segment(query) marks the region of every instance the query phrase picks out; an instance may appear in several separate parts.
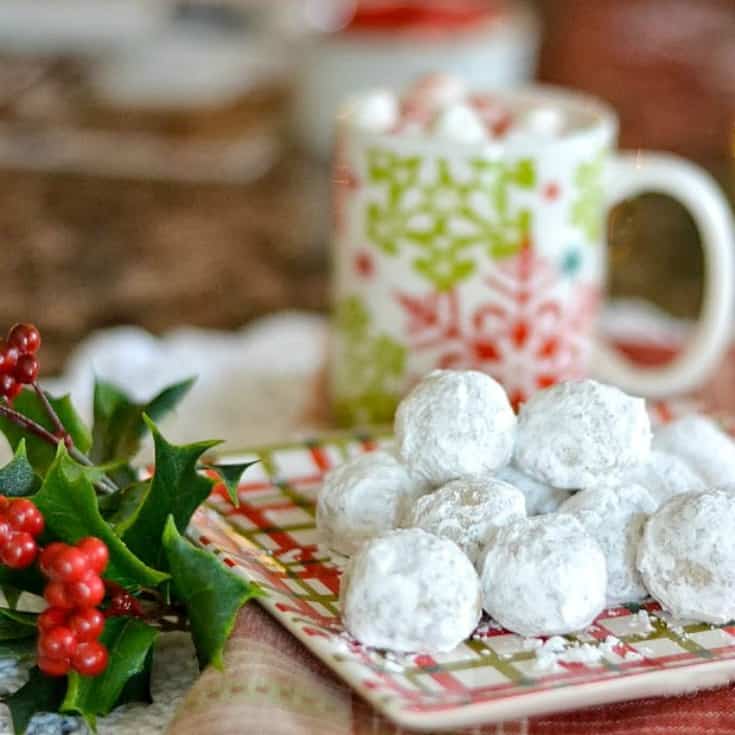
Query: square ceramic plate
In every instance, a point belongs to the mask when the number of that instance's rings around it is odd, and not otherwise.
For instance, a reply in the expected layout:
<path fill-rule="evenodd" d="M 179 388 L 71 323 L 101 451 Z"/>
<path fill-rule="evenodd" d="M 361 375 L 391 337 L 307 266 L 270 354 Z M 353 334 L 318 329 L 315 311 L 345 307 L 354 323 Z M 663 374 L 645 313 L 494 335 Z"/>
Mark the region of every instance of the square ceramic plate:
<path fill-rule="evenodd" d="M 190 531 L 196 540 L 268 592 L 258 602 L 331 669 L 387 717 L 403 727 L 436 730 L 479 725 L 556 711 L 655 695 L 669 695 L 719 685 L 735 679 L 735 625 L 718 627 L 669 621 L 655 603 L 608 609 L 584 633 L 566 637 L 572 646 L 587 644 L 600 650 L 600 660 L 552 664 L 551 668 L 539 665 L 536 654 L 522 638 L 484 622 L 472 638 L 450 653 L 439 655 L 397 655 L 366 649 L 344 632 L 340 624 L 338 594 L 342 558 L 336 558 L 320 545 L 314 522 L 314 504 L 324 472 L 352 455 L 374 449 L 380 440 L 348 436 L 246 453 L 236 459 L 258 459 L 262 462 L 249 470 L 239 491 L 241 505 L 236 510 L 218 489 L 196 514 Z"/>

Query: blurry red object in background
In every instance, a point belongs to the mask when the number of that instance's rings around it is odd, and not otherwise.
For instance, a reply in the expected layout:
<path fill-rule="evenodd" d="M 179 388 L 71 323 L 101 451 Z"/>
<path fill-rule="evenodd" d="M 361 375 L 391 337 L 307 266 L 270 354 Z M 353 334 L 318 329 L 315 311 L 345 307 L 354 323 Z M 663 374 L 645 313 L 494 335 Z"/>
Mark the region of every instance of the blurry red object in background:
<path fill-rule="evenodd" d="M 426 32 L 431 33 L 443 30 L 462 30 L 487 21 L 502 12 L 504 3 L 500 0 L 364 0 L 357 3 L 352 18 L 344 30 L 348 31 L 397 31 Z"/>
<path fill-rule="evenodd" d="M 541 75 L 545 81 L 573 86 L 605 98 L 615 106 L 621 115 L 621 141 L 623 146 L 665 149 L 705 161 L 729 155 L 735 115 L 735 1 L 726 0 L 544 0 L 547 36 L 542 54 Z"/>

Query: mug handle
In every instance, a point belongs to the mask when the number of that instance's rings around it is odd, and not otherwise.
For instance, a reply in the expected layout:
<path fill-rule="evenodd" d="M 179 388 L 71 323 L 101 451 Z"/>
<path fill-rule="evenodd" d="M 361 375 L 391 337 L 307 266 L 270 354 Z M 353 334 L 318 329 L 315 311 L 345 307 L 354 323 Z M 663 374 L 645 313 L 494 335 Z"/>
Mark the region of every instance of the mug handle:
<path fill-rule="evenodd" d="M 663 368 L 640 368 L 598 339 L 593 357 L 593 374 L 630 392 L 651 398 L 660 398 L 687 391 L 701 384 L 713 369 L 729 343 L 734 312 L 735 240 L 732 214 L 728 203 L 715 181 L 698 167 L 674 155 L 645 152 L 615 155 L 609 164 L 608 207 L 628 198 L 647 191 L 670 195 L 688 208 L 700 232 L 705 262 L 705 279 L 701 315 L 682 353 Z"/>

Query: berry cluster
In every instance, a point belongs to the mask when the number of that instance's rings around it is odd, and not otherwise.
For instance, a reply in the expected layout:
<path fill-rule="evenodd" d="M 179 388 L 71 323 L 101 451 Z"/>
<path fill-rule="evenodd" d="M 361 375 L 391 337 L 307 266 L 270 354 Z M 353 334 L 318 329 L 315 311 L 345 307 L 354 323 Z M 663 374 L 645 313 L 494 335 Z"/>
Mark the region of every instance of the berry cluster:
<path fill-rule="evenodd" d="M 23 385 L 35 383 L 39 370 L 39 364 L 35 354 L 41 346 L 40 332 L 33 324 L 17 324 L 10 329 L 6 339 L 0 339 L 0 395 L 11 401 L 15 399 L 22 389 Z"/>
<path fill-rule="evenodd" d="M 36 538 L 43 532 L 45 524 L 43 516 L 36 506 L 29 500 L 22 498 L 9 499 L 4 496 L 0 495 L 0 562 L 11 569 L 22 569 L 30 566 L 35 560 L 38 553 Z"/>
<path fill-rule="evenodd" d="M 104 628 L 105 617 L 98 608 L 105 596 L 105 586 L 100 576 L 106 568 L 109 556 L 107 547 L 100 539 L 89 537 L 72 546 L 59 542 L 52 543 L 41 552 L 40 569 L 50 580 L 43 593 L 49 606 L 39 617 L 38 668 L 47 675 L 62 676 L 73 670 L 84 676 L 97 676 L 105 670 L 108 660 L 107 648 L 98 640 Z"/>

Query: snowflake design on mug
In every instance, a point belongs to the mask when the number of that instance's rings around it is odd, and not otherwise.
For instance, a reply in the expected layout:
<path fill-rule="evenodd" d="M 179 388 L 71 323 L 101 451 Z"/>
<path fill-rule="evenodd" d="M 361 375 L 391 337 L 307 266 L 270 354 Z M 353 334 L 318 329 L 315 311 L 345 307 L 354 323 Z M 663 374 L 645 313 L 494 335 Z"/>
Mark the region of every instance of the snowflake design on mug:
<path fill-rule="evenodd" d="M 570 220 L 572 224 L 581 229 L 590 244 L 596 244 L 602 236 L 604 223 L 603 215 L 604 209 L 604 198 L 603 177 L 604 167 L 607 156 L 607 150 L 603 149 L 591 161 L 580 163 L 576 168 L 574 176 L 574 184 L 577 190 L 577 197 L 572 203 Z"/>
<path fill-rule="evenodd" d="M 527 244 L 533 219 L 530 209 L 515 204 L 513 190 L 532 191 L 536 182 L 535 166 L 531 158 L 513 162 L 472 159 L 462 171 L 455 171 L 446 158 L 426 160 L 419 156 L 404 156 L 394 152 L 375 148 L 367 153 L 367 179 L 378 188 L 379 194 L 367 203 L 365 210 L 365 230 L 369 241 L 388 255 L 397 256 L 406 250 L 413 252 L 411 264 L 414 271 L 439 291 L 446 292 L 475 274 L 483 256 L 498 259 L 514 256 Z"/>
<path fill-rule="evenodd" d="M 337 387 L 334 407 L 335 417 L 340 424 L 346 425 L 389 422 L 392 418 L 399 400 L 406 363 L 406 348 L 386 334 L 376 333 L 371 324 L 370 314 L 361 299 L 356 296 L 350 296 L 338 303 L 335 315 L 335 329 L 340 336 L 335 345 L 339 352 L 334 364 L 334 383 Z"/>
<path fill-rule="evenodd" d="M 486 278 L 489 299 L 465 315 L 461 304 L 461 291 L 433 292 L 420 296 L 398 294 L 398 300 L 406 316 L 410 348 L 419 352 L 432 351 L 436 368 L 479 369 L 493 376 L 505 387 L 515 407 L 537 390 L 563 380 L 580 377 L 580 367 L 586 363 L 584 354 L 590 347 L 590 326 L 596 315 L 600 296 L 599 289 L 595 284 L 576 283 L 575 288 L 576 298 L 572 301 L 559 298 L 556 292 L 561 279 L 566 276 L 552 262 L 540 256 L 530 247 L 525 247 L 515 256 L 499 263 Z"/>

